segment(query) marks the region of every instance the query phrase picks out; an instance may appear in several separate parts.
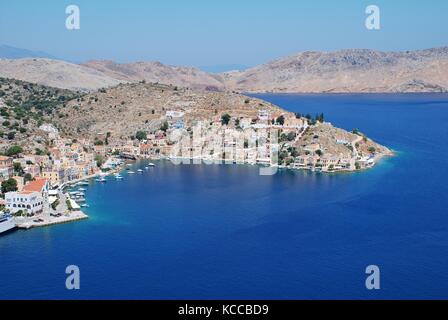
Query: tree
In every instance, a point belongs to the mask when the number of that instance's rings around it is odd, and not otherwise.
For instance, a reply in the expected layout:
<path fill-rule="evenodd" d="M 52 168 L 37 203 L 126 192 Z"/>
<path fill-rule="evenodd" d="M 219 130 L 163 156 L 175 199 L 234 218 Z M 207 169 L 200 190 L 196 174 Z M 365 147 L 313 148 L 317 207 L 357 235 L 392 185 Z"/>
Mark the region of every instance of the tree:
<path fill-rule="evenodd" d="M 222 114 L 221 121 L 222 125 L 228 125 L 231 119 L 231 116 L 228 114 L 224 114 L 223 116 Z"/>
<path fill-rule="evenodd" d="M 320 122 L 321 123 L 323 123 L 325 120 L 324 114 L 322 113 L 321 113 L 316 120 Z"/>
<path fill-rule="evenodd" d="M 22 147 L 15 145 L 11 147 L 6 151 L 6 156 L 12 157 L 10 156 L 15 156 L 23 152 L 23 151 Z"/>
<path fill-rule="evenodd" d="M 317 150 L 316 153 L 320 158 L 323 154 L 323 152 L 321 150 Z"/>
<path fill-rule="evenodd" d="M 294 132 L 289 132 L 287 135 L 287 140 L 291 142 L 292 141 L 294 141 L 296 137 L 296 133 Z"/>
<path fill-rule="evenodd" d="M 3 194 L 10 192 L 13 192 L 18 190 L 17 186 L 17 182 L 16 180 L 11 178 L 11 179 L 6 180 L 1 183 L 1 190 Z"/>
<path fill-rule="evenodd" d="M 8 140 L 13 140 L 15 137 L 15 132 L 11 131 L 13 132 L 9 132 L 7 136 Z"/>
<path fill-rule="evenodd" d="M 135 136 L 137 140 L 141 141 L 143 140 L 147 140 L 147 133 L 143 131 L 138 131 Z"/>
<path fill-rule="evenodd" d="M 371 147 L 367 150 L 371 153 L 374 154 L 376 152 L 376 148 L 375 147 Z"/>
<path fill-rule="evenodd" d="M 168 130 L 169 126 L 168 122 L 166 121 L 161 125 L 160 130 L 166 132 Z"/>
<path fill-rule="evenodd" d="M 38 148 L 36 148 L 35 151 L 35 155 L 41 156 L 45 154 L 46 153 L 42 150 Z"/>
<path fill-rule="evenodd" d="M 14 170 L 14 172 L 20 176 L 21 175 L 24 173 L 21 163 L 16 162 L 16 163 L 13 164 Z"/>
<path fill-rule="evenodd" d="M 33 178 L 31 174 L 30 173 L 26 173 L 24 176 L 24 181 L 25 183 L 33 180 Z"/>
<path fill-rule="evenodd" d="M 96 155 L 95 158 L 96 163 L 99 168 L 103 165 L 104 161 L 103 157 L 100 155 Z"/>
<path fill-rule="evenodd" d="M 283 126 L 285 121 L 285 117 L 283 115 L 279 116 L 276 120 L 277 124 L 281 125 L 282 126 Z"/>
<path fill-rule="evenodd" d="M 95 140 L 94 143 L 95 146 L 103 146 L 104 144 L 105 143 L 101 140 Z"/>

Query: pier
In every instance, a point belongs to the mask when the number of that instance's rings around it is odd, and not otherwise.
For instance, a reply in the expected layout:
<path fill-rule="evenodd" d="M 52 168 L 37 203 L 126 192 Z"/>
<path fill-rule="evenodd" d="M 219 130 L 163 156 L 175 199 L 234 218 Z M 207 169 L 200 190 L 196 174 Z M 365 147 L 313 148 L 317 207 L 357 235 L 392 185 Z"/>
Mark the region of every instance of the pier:
<path fill-rule="evenodd" d="M 39 227 L 43 227 L 74 222 L 77 221 L 88 219 L 88 215 L 87 215 L 81 211 L 75 211 L 68 214 L 57 217 L 47 217 L 39 216 L 31 218 L 15 218 L 16 225 L 20 229 L 29 229 Z"/>

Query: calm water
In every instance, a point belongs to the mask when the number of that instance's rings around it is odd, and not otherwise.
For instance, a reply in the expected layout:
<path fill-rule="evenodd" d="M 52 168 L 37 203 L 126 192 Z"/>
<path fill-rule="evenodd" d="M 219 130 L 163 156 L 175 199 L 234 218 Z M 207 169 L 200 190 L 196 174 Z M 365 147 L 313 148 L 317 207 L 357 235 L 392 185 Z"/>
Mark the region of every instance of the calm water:
<path fill-rule="evenodd" d="M 368 299 L 385 298 L 448 298 L 448 168 L 448 95 L 262 95 L 261 97 L 290 110 L 305 113 L 323 112 L 333 124 L 348 129 L 359 128 L 371 137 L 397 151 L 397 157 L 384 161 L 372 171 L 356 174 L 325 175 L 300 172 L 282 172 L 273 177 L 259 176 L 257 168 L 248 166 L 177 166 L 165 161 L 144 174 L 126 175 L 124 181 L 110 181 L 106 184 L 92 183 L 87 192 L 89 221 L 27 231 L 19 231 L 0 238 L 0 298 L 74 298 L 137 298 L 160 299 L 195 298 L 205 299 L 226 298 L 295 299 L 352 298 Z M 368 292 L 364 286 L 366 265 L 380 265 L 382 274 L 380 291 Z M 65 266 L 76 264 L 81 268 L 81 291 L 73 292 L 65 290 Z"/>

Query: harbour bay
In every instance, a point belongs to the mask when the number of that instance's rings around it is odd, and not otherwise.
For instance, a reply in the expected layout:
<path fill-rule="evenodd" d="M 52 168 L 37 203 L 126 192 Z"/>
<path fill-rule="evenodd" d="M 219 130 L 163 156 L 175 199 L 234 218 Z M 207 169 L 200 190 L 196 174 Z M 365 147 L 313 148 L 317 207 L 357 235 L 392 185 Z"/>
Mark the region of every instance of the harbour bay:
<path fill-rule="evenodd" d="M 90 220 L 46 228 L 10 233 L 0 238 L 1 298 L 74 299 L 104 298 L 193 299 L 292 299 L 361 298 L 366 299 L 389 298 L 447 298 L 448 278 L 444 271 L 448 265 L 447 170 L 446 166 L 448 130 L 448 94 L 378 95 L 266 95 L 256 96 L 294 112 L 315 114 L 323 112 L 330 123 L 348 130 L 359 128 L 377 142 L 394 149 L 397 156 L 383 160 L 372 170 L 357 173 L 329 174 L 283 170 L 274 176 L 260 176 L 257 167 L 246 165 L 175 165 L 168 161 L 155 162 L 157 166 L 140 174 L 130 175 L 124 171 L 122 182 L 111 178 L 103 185 L 92 180 L 85 193 L 90 207 L 85 209 Z M 365 267 L 372 264 L 380 266 L 382 273 L 382 289 L 374 292 L 365 290 Z M 81 291 L 65 290 L 65 267 L 72 264 L 79 265 L 81 272 Z M 149 162 L 142 161 L 132 165 L 133 172 L 142 168 Z"/>

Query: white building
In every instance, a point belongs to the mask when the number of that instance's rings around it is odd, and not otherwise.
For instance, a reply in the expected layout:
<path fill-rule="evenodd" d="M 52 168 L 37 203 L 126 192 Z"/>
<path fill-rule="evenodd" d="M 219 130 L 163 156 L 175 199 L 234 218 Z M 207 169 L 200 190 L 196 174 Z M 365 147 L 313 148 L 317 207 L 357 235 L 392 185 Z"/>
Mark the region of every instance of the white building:
<path fill-rule="evenodd" d="M 269 117 L 270 117 L 269 111 L 265 110 L 259 110 L 258 115 L 259 120 L 262 121 L 269 121 Z"/>
<path fill-rule="evenodd" d="M 29 214 L 34 214 L 42 212 L 44 207 L 44 197 L 46 197 L 48 193 L 48 179 L 38 179 L 29 183 L 25 186 L 21 192 L 12 192 L 6 193 L 5 197 L 6 207 L 10 212 L 14 214 L 21 210 Z"/>
<path fill-rule="evenodd" d="M 10 212 L 14 214 L 21 211 L 25 212 L 29 214 L 36 214 L 42 212 L 44 200 L 42 195 L 38 192 L 26 191 L 20 192 L 12 192 L 6 193 L 5 197 L 6 207 Z"/>

